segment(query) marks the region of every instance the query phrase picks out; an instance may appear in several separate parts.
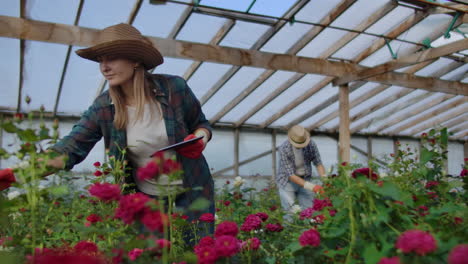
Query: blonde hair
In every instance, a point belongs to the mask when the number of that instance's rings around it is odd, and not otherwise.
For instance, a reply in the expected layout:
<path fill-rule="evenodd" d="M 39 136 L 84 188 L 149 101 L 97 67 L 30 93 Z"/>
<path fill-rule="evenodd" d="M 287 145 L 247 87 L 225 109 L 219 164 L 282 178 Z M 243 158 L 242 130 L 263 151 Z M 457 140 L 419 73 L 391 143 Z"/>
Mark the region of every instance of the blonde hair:
<path fill-rule="evenodd" d="M 162 119 L 162 112 L 161 105 L 155 99 L 153 91 L 154 85 L 150 78 L 151 78 L 150 74 L 144 70 L 143 66 L 140 65 L 135 68 L 133 79 L 133 92 L 135 100 L 136 114 L 136 119 L 132 121 L 135 122 L 142 119 L 144 114 L 144 107 L 146 103 L 149 103 L 151 116 L 153 118 L 155 111 L 155 106 L 159 110 L 161 119 Z M 118 129 L 126 129 L 129 122 L 127 111 L 127 103 L 125 95 L 120 86 L 110 86 L 109 93 L 112 101 L 115 107 L 114 126 Z"/>

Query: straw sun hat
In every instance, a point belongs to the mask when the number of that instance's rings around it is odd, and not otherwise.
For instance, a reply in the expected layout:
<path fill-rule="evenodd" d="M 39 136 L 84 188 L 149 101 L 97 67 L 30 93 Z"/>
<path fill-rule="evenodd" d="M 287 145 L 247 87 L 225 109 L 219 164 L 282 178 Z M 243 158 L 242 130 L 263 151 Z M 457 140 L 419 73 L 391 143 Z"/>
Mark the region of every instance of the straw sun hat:
<path fill-rule="evenodd" d="M 295 125 L 288 130 L 288 138 L 290 143 L 296 148 L 303 148 L 305 147 L 309 144 L 310 140 L 310 135 L 308 131 L 303 127 L 299 125 Z"/>
<path fill-rule="evenodd" d="M 155 67 L 163 63 L 163 58 L 159 51 L 153 46 L 151 42 L 147 39 L 134 27 L 128 24 L 123 23 L 107 27 L 100 31 L 97 41 L 98 44 L 91 47 L 77 50 L 76 53 L 81 57 L 98 62 L 98 56 L 104 56 L 108 55 L 113 56 L 118 56 L 138 62 L 142 62 L 144 66 L 147 70 Z"/>

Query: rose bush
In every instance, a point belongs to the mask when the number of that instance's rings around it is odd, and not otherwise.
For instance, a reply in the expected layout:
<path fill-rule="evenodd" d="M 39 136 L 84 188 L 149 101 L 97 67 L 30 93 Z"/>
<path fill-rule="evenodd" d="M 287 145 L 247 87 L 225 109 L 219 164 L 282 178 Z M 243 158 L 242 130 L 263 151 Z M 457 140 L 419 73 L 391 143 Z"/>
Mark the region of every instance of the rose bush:
<path fill-rule="evenodd" d="M 42 122 L 39 129 L 22 128 L 21 119 L 4 120 L 1 126 L 4 131 L 17 135 L 22 144 L 18 150 L 10 152 L 0 148 L 0 158 L 5 159 L 13 156 L 26 164 L 1 174 L 1 184 L 18 189 L 3 190 L 0 196 L 0 258 L 23 263 L 155 263 L 461 263 L 466 262 L 468 229 L 467 218 L 467 176 L 468 163 L 466 159 L 460 175 L 451 176 L 444 173 L 444 163 L 447 157 L 447 132 L 433 130 L 423 137 L 421 151 L 416 159 L 414 151 L 400 147 L 386 168 L 370 162 L 364 166 L 359 164 L 341 164 L 336 174 L 324 180 L 324 193 L 316 197 L 311 208 L 299 208 L 291 221 L 284 221 L 276 188 L 272 186 L 259 191 L 246 187 L 246 181 L 239 177 L 233 183 L 227 182 L 216 196 L 216 215 L 204 214 L 195 222 L 188 222 L 186 214 L 170 206 L 163 210 L 161 201 L 157 201 L 141 193 L 128 192 L 123 180 L 126 175 L 124 161 L 110 157 L 108 162 L 95 162 L 95 171 L 88 176 L 89 184 L 85 190 L 76 189 L 68 172 L 60 173 L 59 180 L 46 187 L 42 186 L 39 175 L 46 171 L 45 161 L 53 157 L 52 153 L 42 151 L 44 142 L 57 140 L 57 123 L 50 131 Z M 141 179 L 156 178 L 163 172 L 175 180 L 182 173 L 177 162 L 159 155 L 137 173 Z M 214 235 L 198 238 L 194 248 L 185 243 L 184 236 L 199 227 L 198 222 L 216 222 Z M 198 201 L 190 207 L 195 210 L 206 206 L 206 201 Z M 13 174 L 18 181 L 12 180 Z M 385 177 L 378 172 L 385 172 Z"/>

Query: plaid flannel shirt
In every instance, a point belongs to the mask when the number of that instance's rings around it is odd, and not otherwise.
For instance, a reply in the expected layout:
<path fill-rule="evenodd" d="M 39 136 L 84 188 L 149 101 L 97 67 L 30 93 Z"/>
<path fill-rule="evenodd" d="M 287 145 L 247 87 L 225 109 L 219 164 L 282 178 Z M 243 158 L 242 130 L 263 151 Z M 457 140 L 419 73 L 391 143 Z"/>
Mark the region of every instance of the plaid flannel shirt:
<path fill-rule="evenodd" d="M 118 159 L 123 158 L 121 151 L 127 147 L 126 129 L 118 130 L 113 125 L 115 110 L 107 90 L 95 100 L 88 110 L 84 112 L 80 120 L 73 128 L 71 132 L 51 148 L 60 153 L 68 154 L 66 169 L 71 169 L 74 165 L 83 161 L 96 143 L 103 137 L 105 148 L 109 150 L 109 155 L 113 155 Z M 187 84 L 185 80 L 177 76 L 156 74 L 152 76 L 155 86 L 155 93 L 156 99 L 161 105 L 165 122 L 168 139 L 171 145 L 184 140 L 182 139 L 199 128 L 206 128 L 211 132 L 211 127 L 202 111 L 199 102 Z M 208 165 L 203 155 L 197 159 L 192 159 L 176 154 L 178 160 L 182 165 L 184 171 L 183 186 L 191 189 L 183 194 L 186 206 L 199 197 L 204 197 L 212 203 L 206 212 L 214 212 L 214 183 Z M 125 179 L 133 183 L 133 178 L 129 176 Z"/>
<path fill-rule="evenodd" d="M 276 178 L 276 182 L 279 187 L 284 187 L 288 182 L 291 175 L 295 173 L 295 166 L 293 148 L 288 139 L 283 143 L 282 143 L 278 150 L 280 156 L 279 163 L 279 169 Z M 302 150 L 304 157 L 305 174 L 304 179 L 309 181 L 312 177 L 312 172 L 311 161 L 316 166 L 322 164 L 319 152 L 315 143 L 312 139 L 311 139 L 309 144 L 305 147 Z"/>

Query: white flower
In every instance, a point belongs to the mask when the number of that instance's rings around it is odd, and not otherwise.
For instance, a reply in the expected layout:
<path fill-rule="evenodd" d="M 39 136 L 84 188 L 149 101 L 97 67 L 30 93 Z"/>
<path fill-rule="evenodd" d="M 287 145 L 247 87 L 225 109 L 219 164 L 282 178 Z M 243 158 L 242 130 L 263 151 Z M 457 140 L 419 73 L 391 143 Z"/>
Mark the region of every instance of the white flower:
<path fill-rule="evenodd" d="M 46 186 L 41 184 L 38 186 L 39 191 L 40 190 L 42 190 L 46 188 Z"/>
<path fill-rule="evenodd" d="M 396 177 L 397 177 L 401 176 L 399 172 L 395 172 L 394 175 Z"/>
<path fill-rule="evenodd" d="M 385 172 L 381 172 L 383 173 L 380 173 L 380 177 L 383 178 L 388 176 L 389 175 Z"/>
<path fill-rule="evenodd" d="M 8 215 L 10 217 L 14 220 L 20 217 L 21 215 L 21 213 L 17 212 L 13 213 L 12 213 Z"/>
<path fill-rule="evenodd" d="M 27 160 L 23 160 L 25 161 L 22 161 L 13 165 L 11 168 L 14 169 L 24 169 L 28 167 L 29 165 L 29 161 Z"/>
<path fill-rule="evenodd" d="M 6 247 L 0 246 L 0 251 L 13 251 L 14 247 Z"/>
<path fill-rule="evenodd" d="M 295 204 L 296 205 L 293 205 L 290 209 L 291 212 L 295 214 L 296 214 L 302 211 L 302 209 L 299 205 Z"/>
<path fill-rule="evenodd" d="M 215 220 L 218 220 L 218 215 L 216 213 L 214 216 Z"/>
<path fill-rule="evenodd" d="M 245 180 L 243 179 L 239 176 L 237 176 L 234 181 L 234 183 L 233 183 L 235 187 L 239 187 L 245 183 Z"/>
<path fill-rule="evenodd" d="M 20 192 L 15 190 L 16 191 L 10 191 L 7 195 L 8 199 L 11 200 L 12 200 L 21 195 L 21 193 Z"/>

